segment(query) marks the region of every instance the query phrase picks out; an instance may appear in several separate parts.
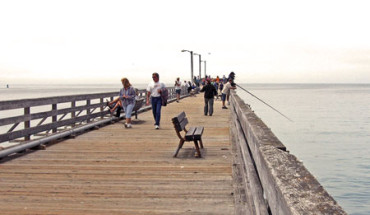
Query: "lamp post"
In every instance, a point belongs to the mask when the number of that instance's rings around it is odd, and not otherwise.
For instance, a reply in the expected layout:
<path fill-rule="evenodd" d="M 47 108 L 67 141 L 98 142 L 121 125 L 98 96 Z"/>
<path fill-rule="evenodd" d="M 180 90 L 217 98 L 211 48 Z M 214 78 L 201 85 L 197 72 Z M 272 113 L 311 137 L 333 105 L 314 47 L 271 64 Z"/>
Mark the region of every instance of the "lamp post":
<path fill-rule="evenodd" d="M 180 51 L 183 52 L 189 52 L 190 53 L 191 61 L 191 80 L 189 81 L 193 82 L 193 51 L 185 50 Z"/>
<path fill-rule="evenodd" d="M 204 62 L 204 76 L 206 77 L 207 76 L 206 73 L 206 61 L 201 61 Z"/>
<path fill-rule="evenodd" d="M 201 55 L 196 53 L 194 53 L 194 55 L 198 55 L 199 57 L 199 79 L 201 79 Z"/>

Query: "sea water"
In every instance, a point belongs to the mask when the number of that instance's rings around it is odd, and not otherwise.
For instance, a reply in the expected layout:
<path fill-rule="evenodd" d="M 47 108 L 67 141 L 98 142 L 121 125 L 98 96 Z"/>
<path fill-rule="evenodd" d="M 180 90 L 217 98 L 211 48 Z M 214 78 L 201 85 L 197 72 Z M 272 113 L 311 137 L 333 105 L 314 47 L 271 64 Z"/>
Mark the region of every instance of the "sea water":
<path fill-rule="evenodd" d="M 256 113 L 282 142 L 290 152 L 303 162 L 305 166 L 344 209 L 348 214 L 365 215 L 370 214 L 370 84 L 355 85 L 351 84 L 240 84 L 249 94 L 239 87 L 236 92 Z M 271 108 L 264 104 L 249 93 L 253 94 L 294 121 L 289 121 Z"/>
<path fill-rule="evenodd" d="M 239 87 L 237 93 L 255 112 L 276 135 L 292 154 L 296 156 L 344 209 L 348 213 L 354 215 L 370 215 L 370 84 L 239 84 L 245 89 L 293 120 L 293 122 L 288 120 L 272 109 Z M 0 88 L 0 101 L 27 98 L 34 98 L 91 93 L 111 92 L 118 91 L 121 86 L 120 84 L 113 85 L 16 85 Z M 146 84 L 138 84 L 133 87 L 145 89 Z"/>

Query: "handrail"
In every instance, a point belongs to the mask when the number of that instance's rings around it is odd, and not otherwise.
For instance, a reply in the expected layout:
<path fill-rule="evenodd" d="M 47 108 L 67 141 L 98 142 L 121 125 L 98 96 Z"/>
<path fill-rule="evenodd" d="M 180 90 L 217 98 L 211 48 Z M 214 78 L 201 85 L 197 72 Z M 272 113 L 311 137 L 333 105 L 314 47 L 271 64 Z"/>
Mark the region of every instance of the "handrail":
<path fill-rule="evenodd" d="M 52 136 L 58 138 L 62 135 L 56 135 L 67 131 L 73 131 L 77 128 L 83 127 L 90 128 L 91 126 L 84 125 L 100 125 L 118 119 L 110 115 L 109 111 L 106 107 L 106 99 L 111 100 L 118 95 L 118 92 L 108 92 L 106 93 L 85 94 L 29 99 L 22 99 L 6 101 L 0 101 L 0 143 L 12 141 L 19 142 L 23 144 L 30 142 L 34 142 L 41 139 Z M 168 87 L 169 97 L 169 101 L 176 99 L 176 93 L 174 87 Z M 143 99 L 146 104 L 146 90 L 142 89 L 138 91 L 138 99 Z M 183 89 L 181 94 L 182 98 L 188 96 L 187 90 Z M 144 105 L 138 112 L 150 109 Z"/>

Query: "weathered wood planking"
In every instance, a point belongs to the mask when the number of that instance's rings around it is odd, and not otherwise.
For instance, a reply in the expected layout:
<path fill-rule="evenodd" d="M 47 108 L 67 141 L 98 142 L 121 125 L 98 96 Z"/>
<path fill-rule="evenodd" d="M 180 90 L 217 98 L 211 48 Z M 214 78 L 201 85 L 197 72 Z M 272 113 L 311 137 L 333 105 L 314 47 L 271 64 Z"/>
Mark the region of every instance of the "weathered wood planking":
<path fill-rule="evenodd" d="M 139 120 L 133 120 L 133 129 L 125 129 L 122 122 L 116 123 L 78 136 L 74 139 L 70 139 L 48 146 L 46 150 L 36 151 L 0 164 L 0 206 L 1 214 L 132 214 L 235 214 L 234 189 L 232 174 L 233 157 L 229 135 L 229 110 L 221 110 L 221 101 L 215 101 L 215 111 L 212 117 L 203 115 L 203 94 L 196 97 L 190 97 L 162 108 L 161 129 L 155 131 L 153 117 L 151 111 L 142 113 Z M 193 143 L 185 143 L 177 158 L 172 158 L 173 153 L 177 147 L 178 140 L 170 118 L 185 110 L 192 124 L 205 126 L 203 137 L 204 148 L 202 152 L 202 158 L 194 158 L 195 149 Z"/>

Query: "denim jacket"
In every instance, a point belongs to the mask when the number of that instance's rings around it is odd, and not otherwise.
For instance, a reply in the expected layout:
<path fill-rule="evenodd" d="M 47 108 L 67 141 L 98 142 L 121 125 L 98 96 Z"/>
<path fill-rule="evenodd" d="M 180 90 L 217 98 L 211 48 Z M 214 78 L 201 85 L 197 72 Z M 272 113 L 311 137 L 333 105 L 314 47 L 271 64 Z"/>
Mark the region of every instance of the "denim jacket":
<path fill-rule="evenodd" d="M 124 88 L 121 89 L 119 95 L 120 99 L 121 99 L 123 106 L 126 106 L 130 104 L 134 104 L 135 102 L 135 98 L 136 94 L 135 90 L 131 85 L 127 90 Z M 125 95 L 129 97 L 130 98 L 123 98 L 123 95 Z"/>

